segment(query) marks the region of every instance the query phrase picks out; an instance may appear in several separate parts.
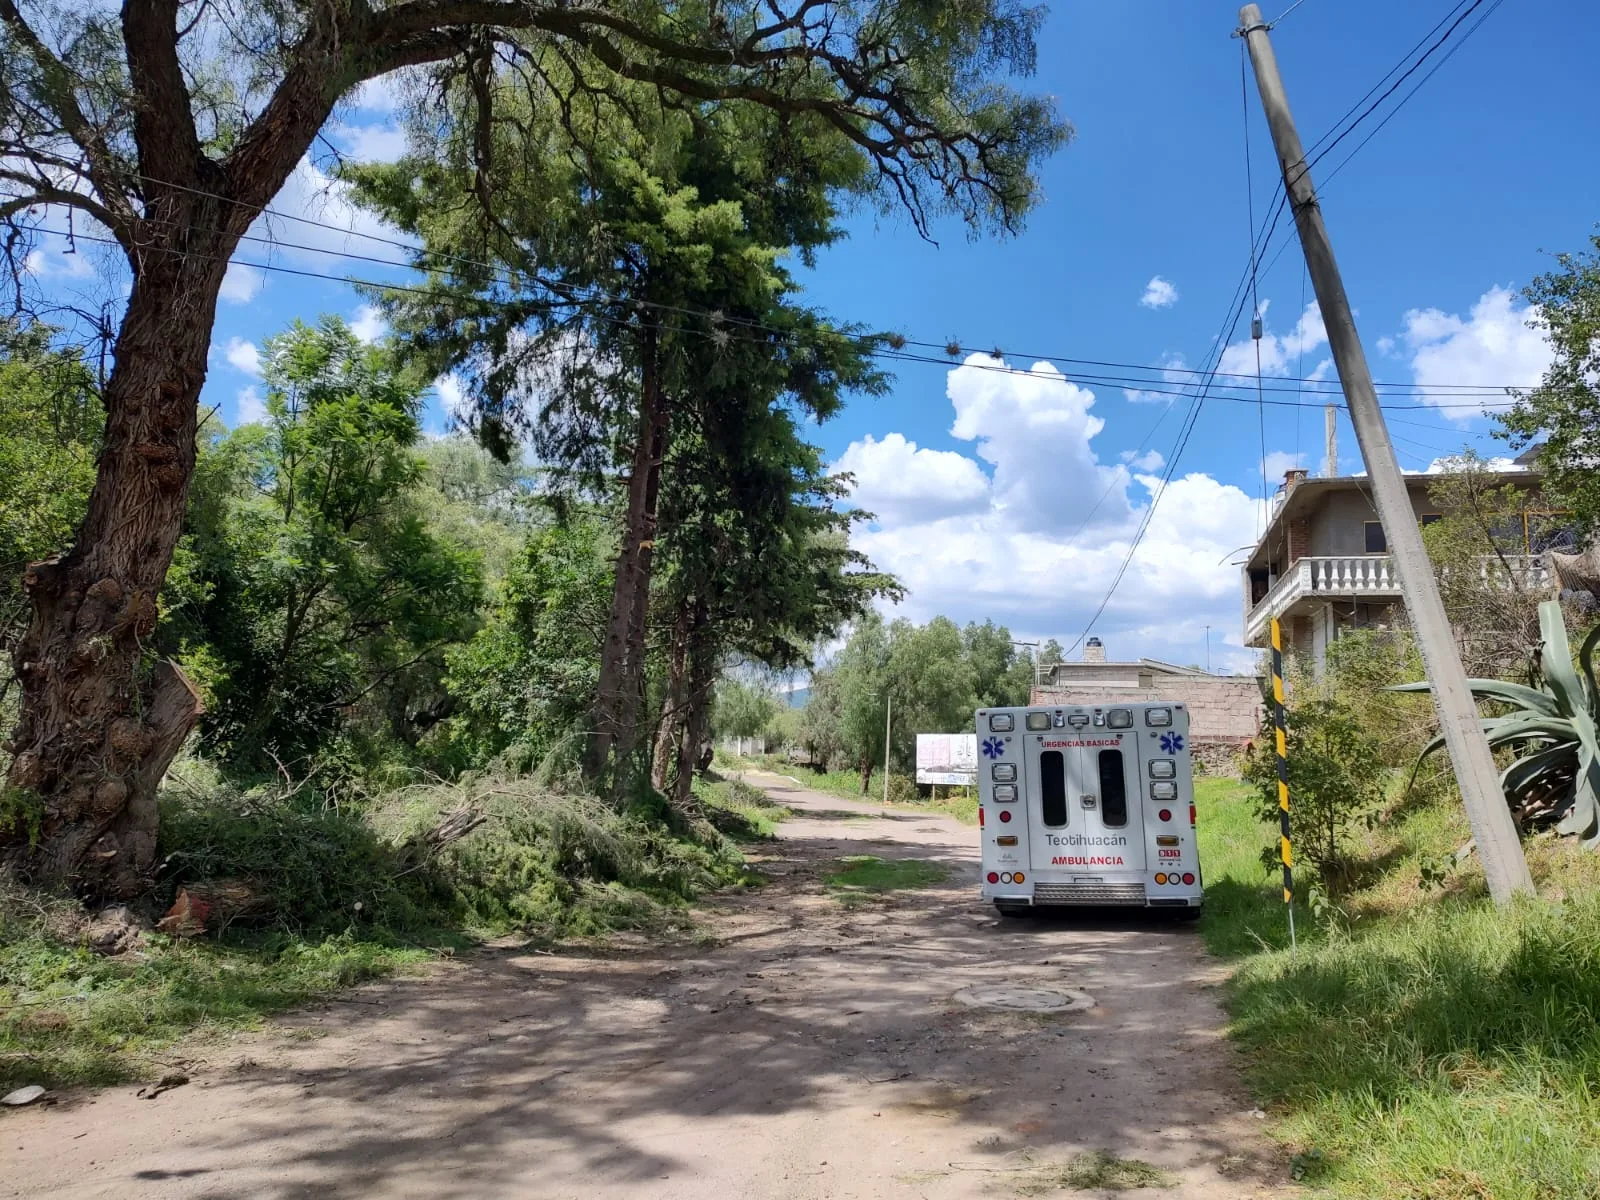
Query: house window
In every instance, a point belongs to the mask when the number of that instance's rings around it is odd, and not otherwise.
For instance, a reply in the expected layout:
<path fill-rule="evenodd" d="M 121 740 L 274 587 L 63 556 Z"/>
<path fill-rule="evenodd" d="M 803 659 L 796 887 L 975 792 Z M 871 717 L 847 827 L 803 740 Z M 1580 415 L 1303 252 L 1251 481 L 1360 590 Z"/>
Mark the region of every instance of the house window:
<path fill-rule="evenodd" d="M 1577 549 L 1577 536 L 1570 512 L 1530 510 L 1524 514 L 1526 529 L 1526 553 L 1537 554 L 1552 550 L 1564 553 L 1574 553 Z"/>
<path fill-rule="evenodd" d="M 1375 521 L 1364 522 L 1365 552 L 1371 554 L 1387 553 L 1387 542 L 1381 522 Z"/>
<path fill-rule="evenodd" d="M 1442 514 L 1434 513 L 1423 513 L 1420 518 L 1421 527 L 1425 528 L 1442 520 Z"/>

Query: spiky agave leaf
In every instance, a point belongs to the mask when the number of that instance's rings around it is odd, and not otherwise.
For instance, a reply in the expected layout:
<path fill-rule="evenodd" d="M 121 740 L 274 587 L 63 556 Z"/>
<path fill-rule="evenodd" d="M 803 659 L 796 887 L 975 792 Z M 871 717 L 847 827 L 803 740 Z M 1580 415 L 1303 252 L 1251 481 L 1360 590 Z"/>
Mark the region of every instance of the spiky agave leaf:
<path fill-rule="evenodd" d="M 1467 682 L 1477 701 L 1493 700 L 1513 707 L 1513 712 L 1479 721 L 1491 748 L 1516 747 L 1520 753 L 1501 775 L 1502 790 L 1515 807 L 1528 808 L 1554 785 L 1567 787 L 1544 812 L 1558 816 L 1557 832 L 1583 838 L 1587 847 L 1600 850 L 1600 684 L 1596 680 L 1593 657 L 1600 646 L 1600 626 L 1584 639 L 1575 669 L 1559 601 L 1546 601 L 1539 610 L 1542 639 L 1538 664 L 1542 689 L 1498 680 L 1472 679 Z M 1412 783 L 1425 759 L 1445 745 L 1442 734 L 1423 747 L 1412 772 Z M 1427 682 L 1391 687 L 1398 692 L 1430 692 Z"/>

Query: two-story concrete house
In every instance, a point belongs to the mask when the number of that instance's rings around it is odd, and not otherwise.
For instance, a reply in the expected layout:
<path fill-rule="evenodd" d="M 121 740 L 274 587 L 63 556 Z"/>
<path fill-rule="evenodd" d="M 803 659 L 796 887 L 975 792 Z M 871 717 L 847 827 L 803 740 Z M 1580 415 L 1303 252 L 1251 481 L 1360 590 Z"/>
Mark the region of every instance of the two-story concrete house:
<path fill-rule="evenodd" d="M 1281 623 L 1285 651 L 1300 655 L 1320 674 L 1329 645 L 1346 629 L 1362 627 L 1388 628 L 1403 600 L 1366 476 L 1308 477 L 1305 471 L 1291 470 L 1279 490 L 1268 526 L 1243 566 L 1245 645 L 1270 648 L 1270 621 L 1275 615 Z M 1564 514 L 1540 507 L 1539 474 L 1527 468 L 1500 473 L 1502 483 L 1516 486 L 1530 498 L 1525 511 L 1502 516 L 1497 539 L 1510 564 L 1533 586 L 1545 586 L 1550 578 L 1544 551 L 1566 547 L 1572 538 Z M 1416 520 L 1424 527 L 1444 516 L 1428 495 L 1436 476 L 1408 473 L 1406 480 Z"/>

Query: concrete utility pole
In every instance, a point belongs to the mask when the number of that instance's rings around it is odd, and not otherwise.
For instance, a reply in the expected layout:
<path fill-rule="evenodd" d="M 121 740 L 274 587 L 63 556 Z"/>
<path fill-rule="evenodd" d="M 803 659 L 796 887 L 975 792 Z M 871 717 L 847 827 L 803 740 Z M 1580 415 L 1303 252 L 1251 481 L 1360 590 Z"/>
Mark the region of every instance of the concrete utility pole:
<path fill-rule="evenodd" d="M 1390 553 L 1416 633 L 1434 703 L 1492 896 L 1502 904 L 1534 887 L 1453 638 L 1399 464 L 1394 454 L 1278 70 L 1265 22 L 1256 3 L 1240 9 L 1240 34 L 1246 41 L 1310 275 Z"/>
<path fill-rule="evenodd" d="M 1338 474 L 1337 433 L 1337 414 L 1336 405 L 1329 403 L 1325 409 L 1325 442 L 1326 476 L 1335 478 Z"/>

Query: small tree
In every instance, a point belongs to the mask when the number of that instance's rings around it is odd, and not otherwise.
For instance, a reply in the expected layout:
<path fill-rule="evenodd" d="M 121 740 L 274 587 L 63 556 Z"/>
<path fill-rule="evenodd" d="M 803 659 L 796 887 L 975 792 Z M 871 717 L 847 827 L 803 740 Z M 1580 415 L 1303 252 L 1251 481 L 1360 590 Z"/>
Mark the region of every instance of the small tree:
<path fill-rule="evenodd" d="M 769 689 L 759 684 L 750 684 L 734 679 L 724 679 L 716 686 L 713 703 L 712 727 L 720 737 L 755 738 L 764 736 L 770 729 L 779 711 L 778 701 Z"/>
<path fill-rule="evenodd" d="M 1380 784 L 1384 771 L 1377 741 L 1348 707 L 1324 695 L 1301 700 L 1288 713 L 1288 771 L 1293 817 L 1293 846 L 1297 860 L 1309 865 L 1330 896 L 1343 895 L 1353 885 L 1358 864 L 1352 837 L 1355 827 L 1374 812 L 1381 799 Z M 1275 755 L 1270 749 L 1246 755 L 1244 778 L 1259 793 L 1262 819 L 1277 823 L 1279 811 L 1278 781 Z M 1263 850 L 1263 862 L 1272 870 L 1280 863 L 1277 846 Z"/>
<path fill-rule="evenodd" d="M 1537 389 L 1516 393 L 1514 405 L 1500 417 L 1501 435 L 1517 450 L 1539 442 L 1537 462 L 1542 473 L 1545 493 L 1550 500 L 1572 510 L 1581 533 L 1591 536 L 1600 531 L 1600 473 L 1594 466 L 1600 459 L 1600 319 L 1600 233 L 1591 237 L 1592 251 L 1557 255 L 1558 269 L 1535 279 L 1524 292 L 1538 312 L 1533 324 L 1545 331 L 1553 351 L 1552 361 Z"/>

